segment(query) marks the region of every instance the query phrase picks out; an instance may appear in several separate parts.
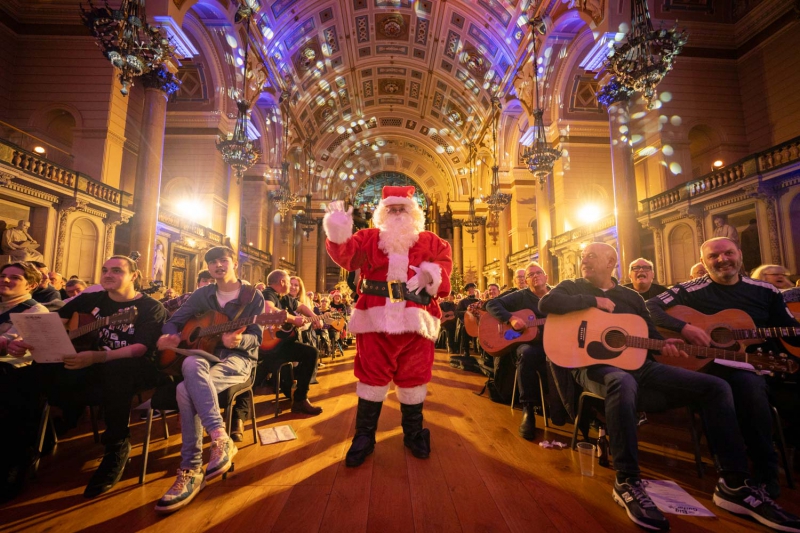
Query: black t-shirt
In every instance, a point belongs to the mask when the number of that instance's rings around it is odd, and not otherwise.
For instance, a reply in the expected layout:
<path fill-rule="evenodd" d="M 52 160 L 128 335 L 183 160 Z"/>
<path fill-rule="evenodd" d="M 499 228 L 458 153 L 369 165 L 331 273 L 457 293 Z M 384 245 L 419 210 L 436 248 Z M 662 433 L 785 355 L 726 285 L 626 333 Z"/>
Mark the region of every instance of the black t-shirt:
<path fill-rule="evenodd" d="M 639 293 L 645 301 L 666 291 L 669 290 L 668 287 L 654 283 L 652 283 L 650 287 L 647 291 L 643 293 Z M 636 290 L 631 282 L 629 283 L 622 286 Z"/>
<path fill-rule="evenodd" d="M 58 310 L 59 316 L 63 318 L 70 318 L 75 312 L 91 314 L 97 318 L 107 317 L 131 306 L 136 307 L 137 315 L 133 324 L 121 324 L 100 328 L 97 332 L 96 348 L 104 348 L 115 349 L 136 344 L 144 344 L 147 348 L 147 355 L 151 354 L 161 333 L 163 324 L 167 321 L 167 313 L 161 303 L 146 295 L 139 294 L 139 297 L 133 300 L 122 302 L 113 301 L 106 291 L 91 293 L 82 293 Z"/>
<path fill-rule="evenodd" d="M 282 308 L 286 310 L 292 314 L 297 314 L 297 310 L 299 306 L 299 300 L 287 294 L 281 298 Z"/>
<path fill-rule="evenodd" d="M 284 304 L 280 295 L 271 287 L 266 287 L 262 293 L 264 298 L 265 302 L 272 302 L 277 309 L 283 310 L 285 309 Z"/>

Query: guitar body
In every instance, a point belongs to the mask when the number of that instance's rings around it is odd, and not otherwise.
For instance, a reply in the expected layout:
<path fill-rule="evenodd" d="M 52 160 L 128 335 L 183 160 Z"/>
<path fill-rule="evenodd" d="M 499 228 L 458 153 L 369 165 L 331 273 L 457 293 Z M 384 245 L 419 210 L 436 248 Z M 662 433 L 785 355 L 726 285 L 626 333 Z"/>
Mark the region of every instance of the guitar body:
<path fill-rule="evenodd" d="M 520 332 L 515 331 L 510 325 L 501 322 L 488 313 L 481 318 L 479 326 L 479 343 L 488 354 L 495 357 L 499 357 L 513 350 L 521 344 L 532 342 L 538 336 L 538 327 L 529 327 Z M 531 310 L 521 310 L 511 314 L 526 323 L 532 323 L 537 317 Z"/>
<path fill-rule="evenodd" d="M 340 313 L 323 313 L 323 320 L 326 325 L 330 325 L 334 329 L 340 333 L 343 331 L 347 323 L 345 317 Z"/>
<path fill-rule="evenodd" d="M 215 349 L 221 341 L 221 335 L 206 336 L 202 337 L 198 335 L 201 329 L 210 326 L 225 324 L 230 321 L 226 315 L 212 310 L 192 318 L 187 321 L 182 330 L 179 348 L 194 349 L 199 349 L 213 354 Z M 171 350 L 167 349 L 160 351 L 158 358 L 158 369 L 170 375 L 181 376 L 181 364 L 186 357 Z"/>
<path fill-rule="evenodd" d="M 472 337 L 478 337 L 480 333 L 480 328 L 479 326 L 482 316 L 486 313 L 482 311 L 466 311 L 464 317 L 464 326 L 467 333 L 469 335 Z"/>
<path fill-rule="evenodd" d="M 647 349 L 627 347 L 625 336 L 648 337 L 648 329 L 645 320 L 637 315 L 608 313 L 595 308 L 590 308 L 562 315 L 551 314 L 547 316 L 544 333 L 544 347 L 548 358 L 556 365 L 567 368 L 577 368 L 600 364 L 605 364 L 628 370 L 635 370 L 643 366 L 647 353 Z"/>
<path fill-rule="evenodd" d="M 800 358 L 800 347 L 791 345 L 783 339 L 780 339 L 783 346 L 788 353 L 796 357 Z M 798 321 L 800 321 L 800 302 L 792 302 L 787 304 L 788 309 L 790 310 Z"/>
<path fill-rule="evenodd" d="M 285 341 L 292 341 L 297 339 L 297 328 L 296 328 L 287 324 L 279 328 L 264 328 L 262 336 L 262 342 L 258 349 L 261 351 L 270 351 L 276 348 L 280 344 Z"/>
<path fill-rule="evenodd" d="M 712 346 L 737 350 L 751 344 L 764 343 L 761 338 L 735 340 L 732 330 L 745 329 L 755 329 L 755 325 L 752 319 L 745 311 L 737 309 L 727 309 L 712 315 L 706 315 L 687 306 L 677 305 L 666 310 L 669 315 L 702 329 L 712 338 Z M 665 338 L 682 338 L 680 333 L 658 328 Z"/>
<path fill-rule="evenodd" d="M 454 311 L 446 311 L 448 312 L 443 312 L 443 314 L 440 320 L 440 322 L 442 325 L 451 321 L 455 320 L 456 316 Z"/>
<path fill-rule="evenodd" d="M 71 332 L 96 321 L 96 317 L 88 313 L 79 313 L 75 312 L 66 324 L 66 329 Z M 96 334 L 87 334 L 71 339 L 76 352 L 86 351 L 94 349 L 97 338 Z"/>

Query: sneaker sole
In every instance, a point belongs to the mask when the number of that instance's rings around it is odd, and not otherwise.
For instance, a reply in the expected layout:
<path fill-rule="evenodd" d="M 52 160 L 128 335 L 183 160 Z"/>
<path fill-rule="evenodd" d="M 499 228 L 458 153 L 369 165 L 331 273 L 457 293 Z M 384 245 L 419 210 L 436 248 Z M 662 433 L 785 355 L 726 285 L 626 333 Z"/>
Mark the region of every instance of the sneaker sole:
<path fill-rule="evenodd" d="M 179 510 L 188 505 L 206 485 L 206 480 L 204 479 L 197 490 L 194 491 L 189 497 L 182 501 L 170 506 L 166 506 L 162 507 L 158 505 L 155 506 L 155 511 L 159 513 L 168 514 Z"/>
<path fill-rule="evenodd" d="M 778 531 L 789 532 L 796 532 L 800 531 L 799 529 L 777 524 L 769 520 L 749 509 L 721 497 L 715 492 L 713 496 L 713 501 L 715 505 L 732 513 L 738 515 L 748 516 L 754 519 L 760 523 L 768 527 Z"/>
<path fill-rule="evenodd" d="M 234 445 L 232 453 L 228 456 L 228 461 L 221 466 L 220 468 L 213 472 L 206 471 L 205 479 L 208 481 L 216 478 L 221 476 L 230 470 L 232 463 L 233 458 L 238 452 L 238 448 Z"/>
<path fill-rule="evenodd" d="M 649 524 L 644 523 L 636 519 L 630 512 L 628 508 L 623 501 L 617 494 L 615 490 L 612 487 L 612 496 L 615 502 L 619 505 L 624 508 L 627 515 L 631 521 L 641 527 L 652 530 L 657 531 L 667 531 L 671 528 L 668 523 L 666 528 L 662 528 Z"/>

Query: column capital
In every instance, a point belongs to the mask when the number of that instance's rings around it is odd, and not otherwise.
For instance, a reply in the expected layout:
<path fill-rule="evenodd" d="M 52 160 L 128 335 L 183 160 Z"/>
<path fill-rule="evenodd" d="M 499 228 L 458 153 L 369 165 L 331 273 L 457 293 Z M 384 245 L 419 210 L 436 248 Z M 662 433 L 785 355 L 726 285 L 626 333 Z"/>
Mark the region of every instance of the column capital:
<path fill-rule="evenodd" d="M 597 93 L 597 99 L 607 110 L 615 104 L 628 101 L 633 93 L 631 89 L 621 84 L 615 77 L 611 77 L 608 81 Z"/>
<path fill-rule="evenodd" d="M 140 77 L 143 85 L 146 89 L 158 89 L 165 93 L 168 98 L 172 97 L 180 88 L 181 81 L 163 66 L 145 74 Z"/>

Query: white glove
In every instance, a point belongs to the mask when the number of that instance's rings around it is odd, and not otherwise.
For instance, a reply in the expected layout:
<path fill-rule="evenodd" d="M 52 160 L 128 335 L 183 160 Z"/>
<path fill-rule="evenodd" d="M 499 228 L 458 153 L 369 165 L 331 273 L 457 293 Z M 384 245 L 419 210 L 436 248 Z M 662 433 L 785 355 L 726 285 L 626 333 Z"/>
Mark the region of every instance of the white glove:
<path fill-rule="evenodd" d="M 345 212 L 344 203 L 343 201 L 334 201 L 330 202 L 326 208 L 326 211 L 331 214 L 339 212 Z M 353 208 L 351 205 L 346 212 L 347 215 L 352 216 Z"/>
<path fill-rule="evenodd" d="M 406 282 L 406 286 L 409 291 L 413 291 L 417 294 L 419 294 L 429 285 L 434 281 L 430 273 L 420 267 L 410 266 L 411 269 L 415 271 L 416 274 Z"/>

